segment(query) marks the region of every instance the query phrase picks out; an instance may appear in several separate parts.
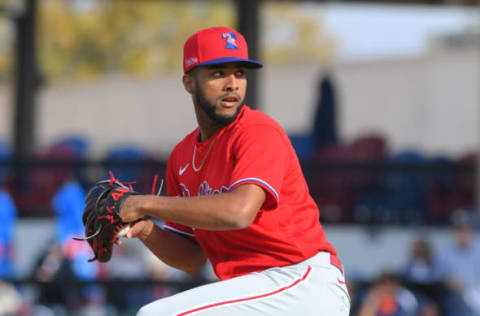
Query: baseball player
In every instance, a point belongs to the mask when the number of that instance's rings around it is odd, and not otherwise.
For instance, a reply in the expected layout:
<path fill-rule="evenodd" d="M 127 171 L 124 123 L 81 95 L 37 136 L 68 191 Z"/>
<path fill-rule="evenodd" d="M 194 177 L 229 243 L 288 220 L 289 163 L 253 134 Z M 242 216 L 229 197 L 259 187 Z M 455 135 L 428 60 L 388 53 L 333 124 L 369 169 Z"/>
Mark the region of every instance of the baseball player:
<path fill-rule="evenodd" d="M 247 45 L 243 36 L 234 30 L 224 27 L 214 27 L 201 30 L 188 38 L 184 46 L 183 67 L 183 85 L 192 98 L 198 127 L 185 137 L 172 151 L 167 164 L 167 196 L 145 195 L 131 195 L 126 198 L 119 211 L 122 221 L 132 223 L 126 238 L 139 238 L 158 258 L 171 266 L 190 273 L 198 272 L 209 259 L 220 281 L 199 287 L 151 303 L 139 309 L 138 316 L 177 315 L 249 315 L 317 315 L 349 315 L 350 300 L 345 283 L 343 268 L 334 248 L 327 240 L 319 220 L 319 210 L 311 197 L 295 152 L 285 132 L 280 125 L 267 115 L 243 104 L 247 86 L 246 69 L 261 68 L 261 62 L 249 59 Z M 156 226 L 147 216 L 165 221 L 164 227 Z"/>

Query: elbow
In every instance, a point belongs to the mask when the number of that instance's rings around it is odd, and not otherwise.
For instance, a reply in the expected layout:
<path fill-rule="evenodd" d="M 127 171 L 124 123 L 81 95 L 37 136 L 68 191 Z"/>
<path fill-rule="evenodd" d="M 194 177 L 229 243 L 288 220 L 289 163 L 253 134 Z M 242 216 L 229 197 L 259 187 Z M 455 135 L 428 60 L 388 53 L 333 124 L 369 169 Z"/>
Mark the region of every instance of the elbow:
<path fill-rule="evenodd" d="M 240 209 L 235 211 L 236 216 L 232 216 L 231 219 L 233 219 L 230 223 L 232 229 L 237 230 L 239 230 L 247 228 L 252 224 L 258 211 L 251 210 L 247 208 Z"/>
<path fill-rule="evenodd" d="M 241 218 L 243 219 L 238 219 L 234 224 L 234 229 L 239 230 L 247 228 L 253 223 L 253 219 L 247 218 Z"/>
<path fill-rule="evenodd" d="M 219 195 L 226 199 L 224 204 L 228 211 L 224 213 L 228 218 L 225 219 L 230 227 L 230 229 L 235 229 L 239 230 L 247 228 L 254 222 L 260 209 L 265 201 L 266 197 L 265 191 L 260 187 L 255 184 L 244 184 L 246 185 L 241 185 L 228 194 Z"/>

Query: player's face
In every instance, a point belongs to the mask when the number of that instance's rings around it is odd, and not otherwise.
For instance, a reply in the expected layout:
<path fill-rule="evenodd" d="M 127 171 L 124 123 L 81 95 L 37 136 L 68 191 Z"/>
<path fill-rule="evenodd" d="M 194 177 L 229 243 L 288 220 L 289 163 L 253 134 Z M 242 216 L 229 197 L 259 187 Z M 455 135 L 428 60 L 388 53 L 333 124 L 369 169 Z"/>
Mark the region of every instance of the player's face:
<path fill-rule="evenodd" d="M 204 113 L 214 122 L 222 126 L 228 125 L 235 120 L 243 104 L 246 91 L 247 82 L 246 77 L 245 68 L 237 64 L 232 63 L 205 67 L 199 67 L 196 71 L 194 78 L 195 84 L 195 89 L 193 94 L 195 102 Z"/>

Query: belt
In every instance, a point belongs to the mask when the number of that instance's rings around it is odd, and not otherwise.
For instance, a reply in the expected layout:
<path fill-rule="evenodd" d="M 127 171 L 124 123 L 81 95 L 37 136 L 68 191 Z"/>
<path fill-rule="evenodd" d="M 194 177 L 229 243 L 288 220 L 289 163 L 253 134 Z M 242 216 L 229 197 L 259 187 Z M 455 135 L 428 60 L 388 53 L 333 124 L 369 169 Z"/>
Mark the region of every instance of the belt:
<path fill-rule="evenodd" d="M 339 269 L 342 274 L 343 274 L 343 266 L 339 258 L 336 256 L 332 254 L 330 254 L 330 264 L 334 266 L 338 269 Z"/>

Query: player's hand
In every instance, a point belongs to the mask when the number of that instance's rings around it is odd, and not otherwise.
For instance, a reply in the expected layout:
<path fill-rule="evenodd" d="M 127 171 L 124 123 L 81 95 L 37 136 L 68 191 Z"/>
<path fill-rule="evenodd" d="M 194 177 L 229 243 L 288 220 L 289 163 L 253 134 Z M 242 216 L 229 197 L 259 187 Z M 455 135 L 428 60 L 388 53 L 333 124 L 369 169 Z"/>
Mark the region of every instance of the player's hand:
<path fill-rule="evenodd" d="M 137 238 L 141 240 L 145 240 L 150 234 L 153 229 L 154 225 L 154 224 L 151 220 L 142 218 L 129 224 L 129 228 L 130 227 L 128 231 L 124 237 L 130 239 Z M 115 242 L 115 244 L 119 245 L 123 244 L 121 238 L 118 238 Z"/>
<path fill-rule="evenodd" d="M 145 240 L 148 238 L 152 231 L 155 225 L 152 220 L 146 219 L 142 219 L 132 223 L 130 229 L 126 235 L 126 238 L 137 238 L 141 240 Z"/>

